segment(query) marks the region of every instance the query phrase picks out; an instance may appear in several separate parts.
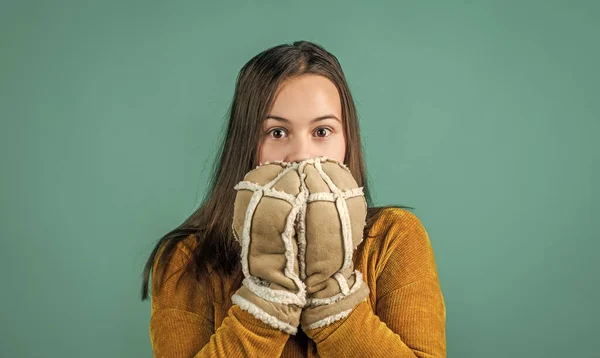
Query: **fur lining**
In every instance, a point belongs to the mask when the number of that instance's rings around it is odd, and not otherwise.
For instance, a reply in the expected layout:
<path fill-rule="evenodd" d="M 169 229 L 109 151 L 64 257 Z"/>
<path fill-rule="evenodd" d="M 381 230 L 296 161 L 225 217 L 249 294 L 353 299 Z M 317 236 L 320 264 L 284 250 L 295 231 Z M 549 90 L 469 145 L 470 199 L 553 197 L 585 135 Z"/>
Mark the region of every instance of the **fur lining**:
<path fill-rule="evenodd" d="M 354 293 L 360 289 L 364 283 L 362 275 L 360 271 L 356 270 L 354 272 L 355 277 L 355 281 L 351 289 L 345 295 L 343 292 L 327 298 L 307 298 L 306 302 L 305 307 L 312 307 L 326 305 L 331 304 L 337 302 L 350 295 Z"/>
<path fill-rule="evenodd" d="M 296 197 L 287 194 L 293 198 L 292 208 L 288 216 L 284 231 L 281 235 L 282 241 L 284 242 L 285 248 L 286 265 L 284 271 L 285 276 L 293 280 L 298 288 L 298 295 L 301 297 L 306 297 L 306 291 L 305 293 L 306 286 L 300 279 L 299 275 L 295 273 L 295 259 L 296 259 L 293 246 L 295 225 L 297 215 L 303 204 L 304 200 L 304 196 L 301 191 Z M 275 189 L 271 188 L 285 175 L 298 167 L 298 163 L 292 163 L 283 170 L 270 182 L 265 185 L 263 190 L 267 191 Z M 302 306 L 305 302 L 301 302 Z"/>
<path fill-rule="evenodd" d="M 284 165 L 284 170 L 278 173 L 278 175 L 268 183 L 263 186 L 266 188 L 271 188 L 285 175 L 292 170 L 298 167 L 298 163 L 289 163 L 291 164 Z"/>
<path fill-rule="evenodd" d="M 263 194 L 263 191 L 255 191 L 249 202 L 245 215 L 245 217 L 242 232 L 241 258 L 242 268 L 245 277 L 250 277 L 251 275 L 249 271 L 248 262 L 248 255 L 250 240 L 250 235 L 251 223 L 253 218 L 254 212 Z"/>
<path fill-rule="evenodd" d="M 333 202 L 337 199 L 337 195 L 334 193 L 320 192 L 318 193 L 310 194 L 307 200 L 308 202 L 319 201 L 324 201 Z M 349 189 L 341 192 L 341 194 L 345 200 L 353 197 L 360 196 L 364 195 L 363 191 L 363 187 L 359 187 L 357 188 Z"/>
<path fill-rule="evenodd" d="M 328 162 L 337 163 L 350 174 L 350 169 L 344 164 L 323 156 L 297 162 L 272 161 L 258 166 L 253 171 L 267 165 L 280 165 L 283 169 L 272 180 L 263 185 L 244 180 L 235 186 L 235 190 L 250 190 L 253 194 L 246 209 L 242 233 L 234 233 L 234 237 L 241 245 L 241 265 L 244 276 L 243 285 L 256 295 L 267 301 L 277 304 L 294 304 L 300 307 L 312 307 L 333 304 L 356 292 L 365 284 L 361 272 L 354 270 L 355 281 L 352 287 L 348 287 L 348 280 L 338 272 L 332 276 L 338 283 L 341 292 L 326 298 L 307 298 L 305 281 L 306 277 L 306 231 L 305 222 L 308 203 L 316 201 L 335 202 L 341 225 L 344 254 L 342 270 L 353 266 L 352 257 L 354 250 L 351 221 L 346 200 L 353 197 L 364 196 L 363 187 L 354 188 L 342 191 L 324 171 L 321 163 Z M 285 248 L 284 254 L 286 261 L 283 274 L 297 285 L 298 291 L 275 290 L 269 287 L 270 283 L 261 278 L 252 276 L 249 271 L 249 250 L 251 238 L 251 228 L 255 212 L 261 200 L 265 196 L 282 200 L 290 203 L 292 207 L 286 221 L 285 227 L 280 236 Z M 272 327 L 293 335 L 297 334 L 297 328 L 269 314 L 258 306 L 234 293 L 231 301 L 261 321 Z M 306 184 L 305 166 L 312 163 L 318 174 L 332 192 L 322 192 L 310 194 Z M 289 171 L 296 171 L 300 179 L 300 189 L 297 196 L 273 188 Z M 313 329 L 323 327 L 347 317 L 354 309 L 350 309 L 328 316 L 310 324 L 304 329 Z M 298 254 L 294 256 L 294 229 L 297 237 Z M 298 260 L 299 272 L 295 273 L 295 260 Z"/>
<path fill-rule="evenodd" d="M 275 290 L 260 283 L 259 279 L 253 276 L 244 279 L 242 283 L 252 292 L 266 301 L 283 304 L 294 304 L 300 307 L 304 307 L 306 300 L 304 293 L 305 289 L 301 290 L 298 294 L 284 290 Z"/>
<path fill-rule="evenodd" d="M 306 242 L 305 221 L 307 206 L 307 197 L 309 192 L 305 182 L 306 176 L 304 172 L 304 168 L 307 163 L 302 163 L 299 168 L 301 188 L 300 190 L 302 195 L 304 199 L 298 215 L 297 236 L 298 251 L 299 271 L 301 279 L 304 280 L 306 279 L 306 263 L 305 259 L 306 251 Z"/>
<path fill-rule="evenodd" d="M 239 190 L 260 191 L 264 192 L 264 196 L 272 197 L 284 200 L 293 205 L 296 200 L 295 196 L 273 188 L 267 187 L 262 186 L 256 183 L 248 181 L 242 181 L 235 185 L 233 189 Z"/>
<path fill-rule="evenodd" d="M 249 301 L 238 295 L 234 294 L 232 297 L 232 303 L 236 304 L 243 310 L 248 312 L 261 321 L 270 326 L 277 329 L 285 332 L 294 336 L 297 332 L 297 328 L 289 324 L 284 322 L 277 318 L 267 313 L 259 307 Z"/>
<path fill-rule="evenodd" d="M 287 218 L 287 221 L 285 229 L 281 236 L 285 246 L 286 265 L 284 271 L 285 276 L 293 280 L 298 288 L 298 295 L 303 297 L 306 296 L 306 287 L 304 283 L 295 272 L 295 261 L 297 258 L 295 255 L 293 246 L 294 242 L 294 234 L 296 218 L 304 200 L 301 198 L 297 198 L 296 202 Z"/>
<path fill-rule="evenodd" d="M 352 238 L 351 224 L 347 204 L 342 192 L 325 172 L 322 167 L 319 159 L 316 159 L 314 165 L 316 169 L 335 196 L 335 202 L 339 215 L 342 226 L 342 233 L 344 248 L 344 262 L 342 268 L 350 268 L 352 265 L 352 256 L 354 248 Z"/>
<path fill-rule="evenodd" d="M 315 322 L 307 326 L 306 329 L 314 329 L 330 325 L 332 323 L 338 321 L 347 317 L 354 310 L 352 309 L 348 309 L 350 310 L 343 311 L 334 315 L 329 316 Z"/>
<path fill-rule="evenodd" d="M 245 215 L 242 233 L 241 248 L 241 258 L 242 270 L 245 277 L 252 279 L 247 281 L 246 286 L 262 298 L 274 302 L 281 300 L 293 302 L 303 306 L 306 293 L 306 286 L 295 272 L 295 261 L 293 233 L 295 226 L 298 213 L 304 205 L 305 201 L 306 193 L 302 191 L 296 196 L 272 188 L 284 175 L 298 167 L 298 163 L 292 163 L 285 166 L 283 170 L 279 172 L 277 176 L 265 185 L 262 185 L 248 181 L 239 182 L 234 188 L 237 190 L 249 190 L 254 192 L 248 204 Z M 263 196 L 278 198 L 291 204 L 292 208 L 287 218 L 286 225 L 280 236 L 285 248 L 284 255 L 286 259 L 286 265 L 284 269 L 284 275 L 293 281 L 299 290 L 296 294 L 292 293 L 288 295 L 277 293 L 267 287 L 256 284 L 258 279 L 250 274 L 248 260 L 252 221 L 257 207 Z"/>
<path fill-rule="evenodd" d="M 341 292 L 344 296 L 347 296 L 349 294 L 349 290 L 347 281 L 345 277 L 339 272 L 338 272 L 334 274 L 333 277 L 337 281 L 340 288 Z"/>

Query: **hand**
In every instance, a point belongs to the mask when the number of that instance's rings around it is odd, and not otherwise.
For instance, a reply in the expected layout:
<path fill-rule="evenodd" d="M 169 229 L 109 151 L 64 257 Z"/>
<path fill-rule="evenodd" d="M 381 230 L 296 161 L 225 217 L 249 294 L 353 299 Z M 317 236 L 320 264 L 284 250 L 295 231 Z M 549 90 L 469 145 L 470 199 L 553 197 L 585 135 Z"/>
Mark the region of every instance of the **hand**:
<path fill-rule="evenodd" d="M 368 286 L 363 282 L 361 273 L 354 269 L 352 258 L 354 251 L 362 240 L 367 210 L 367 205 L 363 192 L 346 166 L 332 159 L 323 156 L 301 162 L 298 169 L 301 174 L 303 189 L 307 193 L 306 201 L 299 213 L 298 228 L 300 275 L 306 286 L 307 296 L 306 305 L 301 315 L 301 325 L 304 330 L 326 326 L 349 315 L 354 308 L 369 295 Z"/>
<path fill-rule="evenodd" d="M 305 202 L 306 193 L 300 190 L 302 186 L 297 163 L 274 162 L 264 164 L 247 173 L 242 181 L 235 186 L 237 193 L 235 203 L 232 227 L 234 236 L 241 245 L 241 265 L 244 276 L 243 285 L 232 297 L 232 302 L 270 326 L 291 334 L 296 334 L 302 308 L 306 302 L 305 286 L 299 277 L 298 248 L 296 237 L 296 219 Z"/>

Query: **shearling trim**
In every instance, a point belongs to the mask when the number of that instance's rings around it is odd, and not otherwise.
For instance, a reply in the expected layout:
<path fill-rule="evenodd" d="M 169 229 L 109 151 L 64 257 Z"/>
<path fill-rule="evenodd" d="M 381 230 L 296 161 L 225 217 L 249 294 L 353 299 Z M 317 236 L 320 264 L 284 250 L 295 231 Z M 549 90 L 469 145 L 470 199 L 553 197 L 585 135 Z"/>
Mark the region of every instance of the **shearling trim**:
<path fill-rule="evenodd" d="M 350 310 L 343 311 L 334 315 L 324 318 L 313 323 L 308 325 L 309 326 L 304 329 L 314 329 L 330 325 L 332 323 L 338 321 L 347 317 L 354 310 L 352 309 L 348 309 Z"/>
<path fill-rule="evenodd" d="M 344 198 L 347 199 L 358 196 L 364 196 L 364 190 L 363 192 L 364 187 L 356 187 L 358 188 L 354 188 L 346 190 L 343 193 Z"/>
<path fill-rule="evenodd" d="M 267 161 L 261 164 L 257 165 L 255 169 L 256 169 L 262 166 L 269 165 L 280 165 L 284 167 L 295 165 L 302 163 L 314 164 L 315 161 L 318 160 L 321 162 L 331 162 L 336 163 L 346 170 L 350 171 L 347 165 L 332 158 L 327 156 L 318 156 L 316 157 L 309 158 L 299 161 L 289 162 L 281 160 Z"/>
<path fill-rule="evenodd" d="M 306 175 L 304 172 L 304 168 L 307 163 L 302 163 L 299 169 L 301 187 L 300 190 L 300 194 L 304 199 L 301 207 L 298 214 L 297 227 L 297 235 L 298 253 L 299 271 L 301 279 L 304 280 L 306 279 L 306 263 L 305 259 L 306 251 L 306 242 L 305 221 L 307 206 L 307 197 L 309 192 L 305 182 Z"/>
<path fill-rule="evenodd" d="M 293 248 L 293 235 L 295 228 L 295 220 L 304 200 L 299 200 L 293 207 L 288 217 L 285 229 L 281 236 L 285 246 L 286 265 L 284 271 L 285 276 L 293 280 L 298 288 L 298 294 L 303 298 L 306 294 L 306 287 L 304 283 L 295 272 L 295 254 Z"/>
<path fill-rule="evenodd" d="M 255 211 L 260 201 L 263 196 L 274 197 L 289 202 L 292 206 L 286 222 L 286 226 L 280 236 L 284 244 L 285 248 L 286 265 L 284 269 L 284 275 L 292 280 L 298 288 L 297 297 L 306 297 L 306 286 L 295 272 L 295 263 L 293 235 L 296 218 L 305 201 L 306 194 L 301 192 L 296 196 L 272 188 L 284 175 L 298 167 L 299 163 L 288 163 L 283 170 L 279 172 L 275 178 L 266 184 L 262 185 L 248 181 L 243 181 L 237 184 L 234 188 L 239 191 L 243 189 L 253 191 L 253 195 L 250 200 L 245 215 L 244 224 L 242 232 L 242 245 L 241 256 L 242 270 L 246 278 L 256 279 L 249 271 L 248 258 L 251 232 L 250 231 Z M 291 296 L 283 299 L 281 295 L 273 295 L 269 288 L 262 286 L 252 284 L 258 281 L 253 280 L 246 286 L 262 298 L 276 302 L 280 299 L 291 300 Z M 303 301 L 298 303 L 303 306 Z"/>
<path fill-rule="evenodd" d="M 297 162 L 289 162 L 281 160 L 274 160 L 272 161 L 267 161 L 262 164 L 263 165 L 258 165 L 257 168 L 263 166 L 267 165 L 271 165 L 275 164 L 287 167 Z"/>
<path fill-rule="evenodd" d="M 307 199 L 308 202 L 321 201 L 334 202 L 337 198 L 339 196 L 335 193 L 320 192 L 318 193 L 310 194 Z M 340 192 L 344 199 L 348 199 L 353 197 L 362 196 L 364 195 L 363 191 L 363 187 L 356 188 L 350 189 Z"/>
<path fill-rule="evenodd" d="M 267 313 L 259 307 L 249 301 L 238 295 L 234 294 L 232 297 L 232 303 L 236 304 L 243 310 L 248 312 L 261 321 L 270 326 L 277 329 L 293 335 L 297 334 L 297 328 L 289 324 L 284 322 L 277 318 Z"/>
<path fill-rule="evenodd" d="M 340 288 L 342 294 L 346 296 L 349 294 L 349 290 L 347 281 L 345 277 L 339 272 L 338 272 L 334 274 L 333 277 L 337 281 Z"/>
<path fill-rule="evenodd" d="M 337 196 L 335 193 L 319 192 L 318 193 L 314 193 L 309 195 L 307 199 L 307 202 L 322 201 L 330 202 L 334 202 L 336 200 Z"/>
<path fill-rule="evenodd" d="M 268 183 L 263 186 L 266 188 L 271 188 L 285 175 L 292 170 L 298 167 L 298 163 L 289 163 L 284 166 L 284 170 L 283 170 L 273 179 Z"/>
<path fill-rule="evenodd" d="M 315 159 L 318 159 L 321 163 L 325 162 L 329 162 L 337 164 L 342 168 L 348 172 L 351 173 L 351 172 L 348 166 L 342 162 L 336 160 L 332 158 L 325 156 L 320 156 Z"/>
<path fill-rule="evenodd" d="M 245 277 L 250 277 L 251 275 L 249 271 L 248 262 L 248 255 L 250 239 L 250 231 L 254 213 L 257 206 L 263 194 L 261 190 L 254 192 L 250 200 L 246 211 L 245 216 L 242 232 L 241 258 L 242 268 Z"/>
<path fill-rule="evenodd" d="M 353 263 L 352 261 L 353 247 L 352 235 L 351 224 L 347 204 L 345 199 L 340 195 L 336 200 L 335 204 L 340 214 L 340 219 L 342 226 L 343 239 L 344 249 L 344 262 L 342 268 L 343 269 L 352 267 Z"/>
<path fill-rule="evenodd" d="M 274 160 L 276 161 L 267 161 L 263 163 L 258 165 L 253 169 L 249 171 L 249 172 L 245 174 L 245 177 L 249 174 L 253 172 L 262 167 L 269 165 L 278 165 L 283 167 L 285 168 L 295 163 L 293 162 L 289 162 L 278 160 Z"/>
<path fill-rule="evenodd" d="M 352 233 L 350 219 L 346 201 L 341 191 L 324 171 L 319 160 L 317 159 L 314 166 L 331 191 L 335 194 L 336 198 L 335 202 L 339 215 L 342 227 L 342 233 L 344 248 L 344 262 L 342 268 L 350 268 L 352 265 L 353 244 L 352 237 Z"/>
<path fill-rule="evenodd" d="M 253 182 L 247 181 L 242 181 L 235 185 L 233 189 L 239 190 L 243 190 L 243 189 L 256 192 L 257 191 L 263 191 L 264 196 L 272 197 L 286 201 L 292 204 L 297 200 L 295 196 L 273 188 L 265 187 Z"/>
<path fill-rule="evenodd" d="M 306 300 L 305 296 L 302 291 L 296 295 L 295 293 L 283 290 L 275 290 L 261 284 L 259 279 L 253 276 L 243 279 L 243 285 L 249 289 L 253 293 L 267 301 L 283 304 L 294 304 L 298 306 L 302 307 L 306 304 Z"/>
<path fill-rule="evenodd" d="M 304 195 L 301 191 L 297 196 L 293 196 L 292 208 L 287 218 L 285 229 L 281 234 L 282 241 L 284 242 L 285 249 L 286 265 L 284 269 L 285 276 L 293 280 L 298 288 L 298 295 L 302 297 L 306 297 L 306 286 L 295 272 L 295 259 L 296 259 L 293 246 L 294 242 L 295 221 L 299 211 L 305 201 Z M 285 175 L 289 172 L 298 168 L 298 163 L 292 163 L 283 170 L 270 182 L 264 185 L 264 190 L 273 190 L 272 187 Z"/>
<path fill-rule="evenodd" d="M 356 270 L 354 272 L 355 277 L 355 281 L 353 285 L 350 289 L 347 294 L 339 293 L 333 296 L 325 298 L 307 298 L 306 302 L 305 307 L 312 307 L 326 305 L 331 304 L 337 302 L 350 295 L 358 291 L 362 286 L 364 284 L 363 277 L 360 271 Z"/>
<path fill-rule="evenodd" d="M 338 165 L 350 173 L 351 173 L 351 171 L 349 167 L 345 164 L 342 162 L 340 162 L 336 161 Z"/>

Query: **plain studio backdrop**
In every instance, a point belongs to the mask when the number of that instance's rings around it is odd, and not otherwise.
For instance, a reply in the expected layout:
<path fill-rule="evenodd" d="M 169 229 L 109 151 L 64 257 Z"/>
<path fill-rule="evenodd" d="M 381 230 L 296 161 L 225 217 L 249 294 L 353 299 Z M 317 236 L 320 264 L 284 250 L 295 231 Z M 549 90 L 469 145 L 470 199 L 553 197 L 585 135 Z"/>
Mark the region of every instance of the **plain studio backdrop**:
<path fill-rule="evenodd" d="M 140 302 L 141 270 L 156 241 L 196 210 L 205 190 L 217 139 L 222 135 L 238 69 L 251 57 L 268 47 L 297 40 L 316 41 L 339 58 L 358 106 L 369 177 L 376 205 L 395 204 L 412 206 L 428 232 L 433 246 L 447 309 L 448 357 L 600 357 L 598 256 L 600 251 L 599 209 L 600 153 L 600 2 L 589 1 L 223 1 L 15 1 L 0 4 L 0 357 L 151 357 L 148 327 L 151 302 Z"/>

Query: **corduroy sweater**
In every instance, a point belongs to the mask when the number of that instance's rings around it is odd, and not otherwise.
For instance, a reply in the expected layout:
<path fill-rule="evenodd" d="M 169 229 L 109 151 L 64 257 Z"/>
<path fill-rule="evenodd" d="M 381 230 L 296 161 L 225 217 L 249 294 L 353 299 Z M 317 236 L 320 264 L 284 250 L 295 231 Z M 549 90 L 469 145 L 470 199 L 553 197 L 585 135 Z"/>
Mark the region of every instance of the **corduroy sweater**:
<path fill-rule="evenodd" d="M 231 295 L 236 291 L 231 277 L 212 272 L 209 279 L 210 285 L 200 285 L 192 274 L 180 274 L 185 263 L 191 259 L 191 252 L 196 242 L 193 234 L 178 244 L 173 257 L 166 269 L 160 290 L 155 289 L 155 274 L 152 275 L 152 295 L 150 337 L 155 357 L 388 357 L 407 357 L 437 358 L 446 356 L 446 340 L 445 336 L 446 310 L 431 243 L 427 233 L 417 216 L 408 210 L 396 208 L 387 208 L 369 230 L 369 236 L 376 234 L 385 227 L 390 229 L 385 236 L 364 239 L 358 247 L 353 258 L 355 268 L 361 271 L 370 291 L 368 298 L 356 307 L 349 316 L 328 326 L 291 335 L 270 327 L 231 302 Z M 176 290 L 175 283 L 179 277 L 181 280 Z M 212 300 L 208 290 L 212 290 Z"/>

